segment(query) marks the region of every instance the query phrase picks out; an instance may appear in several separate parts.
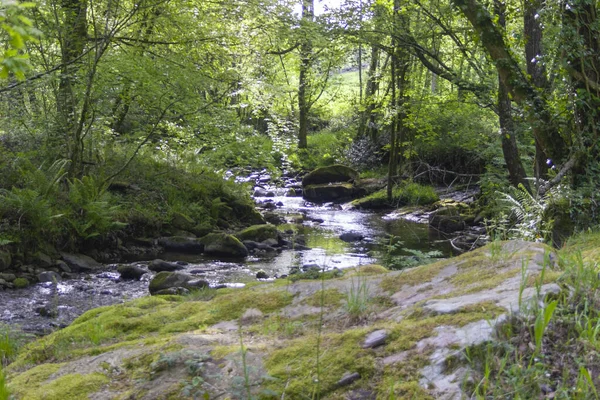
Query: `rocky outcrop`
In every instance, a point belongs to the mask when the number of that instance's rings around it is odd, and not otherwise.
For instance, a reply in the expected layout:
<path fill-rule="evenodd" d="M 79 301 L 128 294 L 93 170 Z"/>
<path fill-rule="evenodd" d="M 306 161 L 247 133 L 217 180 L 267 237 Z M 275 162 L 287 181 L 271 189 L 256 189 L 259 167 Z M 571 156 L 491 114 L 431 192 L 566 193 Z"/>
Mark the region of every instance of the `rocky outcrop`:
<path fill-rule="evenodd" d="M 447 234 L 464 230 L 469 225 L 473 223 L 474 218 L 471 214 L 470 208 L 467 204 L 444 199 L 433 206 L 438 208 L 429 215 L 429 225 L 431 229 L 441 234 Z"/>
<path fill-rule="evenodd" d="M 175 294 L 196 289 L 205 288 L 209 286 L 208 281 L 197 279 L 190 275 L 178 272 L 160 272 L 150 281 L 149 288 L 150 294 L 154 295 L 165 294 Z"/>
<path fill-rule="evenodd" d="M 232 258 L 242 258 L 248 256 L 248 250 L 236 237 L 223 233 L 214 233 L 206 235 L 199 240 L 204 244 L 204 253 L 207 255 Z"/>
<path fill-rule="evenodd" d="M 246 375 L 251 397 L 270 390 L 291 399 L 302 398 L 314 384 L 315 375 L 305 373 L 314 366 L 317 350 L 326 367 L 318 377 L 323 398 L 390 398 L 390 385 L 372 384 L 386 381 L 403 383 L 402 398 L 458 399 L 468 397 L 461 385 L 467 380 L 467 367 L 458 358 L 474 345 L 494 340 L 507 316 L 543 302 L 543 295 L 561 290 L 553 281 L 564 275 L 547 262 L 557 258 L 554 250 L 542 244 L 513 241 L 495 243 L 455 258 L 403 271 L 388 271 L 375 265 L 347 270 L 344 277 L 335 279 L 301 280 L 288 284 L 278 281 L 236 290 L 227 289 L 210 299 L 211 290 L 196 298 L 166 297 L 142 298 L 122 304 L 93 310 L 82 316 L 69 327 L 41 338 L 24 349 L 7 369 L 8 384 L 16 398 L 42 398 L 44 391 L 53 390 L 57 397 L 67 398 L 76 374 L 86 383 L 101 376 L 105 381 L 84 393 L 91 398 L 115 398 L 145 392 L 152 398 L 182 398 L 182 377 L 189 380 L 189 365 L 202 367 L 194 371 L 202 378 L 197 389 L 208 398 L 238 398 L 240 383 Z M 208 285 L 188 274 L 161 272 L 150 283 L 151 294 L 177 294 Z M 348 319 L 351 301 L 367 306 L 361 313 L 369 321 Z M 99 345 L 78 340 L 83 332 L 92 332 Z M 64 347 L 61 352 L 47 352 L 59 339 Z M 128 374 L 120 374 L 116 386 L 110 383 L 114 373 L 126 369 Z M 588 252 L 597 260 L 596 244 Z M 154 379 L 135 379 L 150 373 Z M 304 322 L 318 320 L 318 328 Z M 69 382 L 69 389 L 63 389 L 60 382 Z M 244 358 L 252 368 L 242 368 Z"/>

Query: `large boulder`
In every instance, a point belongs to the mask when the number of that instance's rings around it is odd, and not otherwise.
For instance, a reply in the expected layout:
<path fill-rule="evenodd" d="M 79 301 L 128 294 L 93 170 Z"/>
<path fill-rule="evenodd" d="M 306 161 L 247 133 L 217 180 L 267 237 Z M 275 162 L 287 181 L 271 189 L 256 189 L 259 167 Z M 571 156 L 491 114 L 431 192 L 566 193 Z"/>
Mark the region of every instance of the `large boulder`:
<path fill-rule="evenodd" d="M 349 183 L 336 183 L 334 184 L 318 184 L 306 186 L 304 189 L 303 196 L 306 200 L 317 203 L 330 202 L 345 202 L 361 196 L 365 194 L 363 190 Z"/>
<path fill-rule="evenodd" d="M 61 253 L 62 258 L 72 271 L 77 272 L 91 272 L 102 268 L 102 264 L 90 257 L 82 254 Z"/>
<path fill-rule="evenodd" d="M 208 255 L 223 257 L 242 258 L 248 256 L 248 250 L 236 237 L 223 233 L 211 233 L 200 239 L 204 245 L 204 253 Z"/>
<path fill-rule="evenodd" d="M 268 239 L 278 239 L 279 233 L 275 225 L 269 224 L 252 225 L 234 235 L 241 241 L 247 240 L 257 242 L 261 242 Z"/>
<path fill-rule="evenodd" d="M 335 165 L 318 168 L 305 175 L 301 182 L 304 187 L 311 185 L 316 185 L 332 183 L 345 183 L 354 181 L 359 178 L 359 173 L 355 170 L 346 166 L 337 164 Z"/>
<path fill-rule="evenodd" d="M 160 272 L 150 281 L 149 288 L 150 294 L 153 295 L 173 292 L 172 288 L 177 292 L 182 292 L 178 290 L 180 288 L 188 290 L 201 289 L 209 286 L 208 281 L 197 279 L 190 275 L 178 272 Z"/>
<path fill-rule="evenodd" d="M 171 237 L 163 237 L 158 240 L 159 245 L 163 247 L 166 251 L 182 253 L 197 254 L 204 252 L 204 244 L 199 239 L 195 238 L 180 236 L 173 236 Z"/>

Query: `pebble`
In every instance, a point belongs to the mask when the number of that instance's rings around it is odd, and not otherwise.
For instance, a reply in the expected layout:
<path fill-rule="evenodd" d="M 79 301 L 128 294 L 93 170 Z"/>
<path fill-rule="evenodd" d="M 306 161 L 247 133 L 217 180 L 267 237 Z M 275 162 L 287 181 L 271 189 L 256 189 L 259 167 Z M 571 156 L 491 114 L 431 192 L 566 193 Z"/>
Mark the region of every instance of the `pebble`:
<path fill-rule="evenodd" d="M 378 330 L 368 334 L 363 343 L 361 348 L 374 348 L 384 344 L 388 336 L 387 330 Z"/>

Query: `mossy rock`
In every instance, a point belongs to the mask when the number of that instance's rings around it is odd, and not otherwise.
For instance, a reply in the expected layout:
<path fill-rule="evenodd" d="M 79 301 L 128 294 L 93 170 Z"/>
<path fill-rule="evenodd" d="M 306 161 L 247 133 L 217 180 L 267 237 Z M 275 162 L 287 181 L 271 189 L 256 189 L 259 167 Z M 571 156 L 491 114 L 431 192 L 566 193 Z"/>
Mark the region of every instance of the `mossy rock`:
<path fill-rule="evenodd" d="M 306 200 L 317 203 L 330 202 L 344 202 L 361 196 L 364 192 L 360 189 L 349 183 L 336 183 L 334 184 L 318 184 L 306 186 L 303 192 L 303 196 Z"/>
<path fill-rule="evenodd" d="M 343 165 L 338 164 L 334 165 L 318 168 L 305 175 L 302 181 L 303 186 L 315 185 L 333 183 L 342 183 L 351 182 L 359 178 L 359 173 L 353 169 Z"/>
<path fill-rule="evenodd" d="M 235 237 L 241 241 L 249 240 L 257 242 L 261 242 L 268 239 L 273 239 L 277 240 L 279 234 L 277 229 L 275 225 L 269 224 L 263 224 L 259 225 L 254 225 L 247 228 L 235 234 Z"/>
<path fill-rule="evenodd" d="M 199 240 L 204 244 L 204 253 L 208 255 L 223 257 L 242 258 L 248 256 L 248 250 L 236 237 L 223 233 L 210 233 Z"/>
<path fill-rule="evenodd" d="M 163 291 L 170 289 L 184 288 L 190 290 L 208 287 L 208 281 L 194 279 L 194 277 L 185 273 L 175 272 L 167 272 L 163 271 L 158 273 L 150 282 L 149 287 L 150 294 L 158 294 Z"/>

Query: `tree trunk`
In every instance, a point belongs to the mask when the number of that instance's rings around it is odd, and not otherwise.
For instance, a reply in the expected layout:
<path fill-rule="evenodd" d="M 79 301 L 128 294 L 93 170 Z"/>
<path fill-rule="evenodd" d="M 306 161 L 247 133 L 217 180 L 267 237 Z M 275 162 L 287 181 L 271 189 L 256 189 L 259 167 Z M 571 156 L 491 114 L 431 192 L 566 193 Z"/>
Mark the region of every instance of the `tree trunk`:
<path fill-rule="evenodd" d="M 527 68 L 527 73 L 531 78 L 533 85 L 539 89 L 544 90 L 548 89 L 548 82 L 544 65 L 541 61 L 541 56 L 543 56 L 542 41 L 542 28 L 539 13 L 542 7 L 542 0 L 530 0 L 525 2 L 524 17 L 525 53 Z M 539 140 L 541 127 L 537 124 L 533 124 L 532 128 L 535 144 L 534 172 L 536 179 L 547 179 L 547 175 L 549 169 L 546 161 L 548 157 L 545 153 Z"/>
<path fill-rule="evenodd" d="M 377 135 L 376 118 L 374 111 L 376 107 L 376 95 L 379 88 L 379 84 L 378 69 L 379 65 L 380 51 L 378 47 L 373 46 L 371 50 L 371 58 L 369 68 L 367 75 L 367 80 L 365 89 L 364 106 L 365 108 L 361 115 L 358 132 L 358 137 L 364 136 L 368 134 L 371 138 L 375 139 Z"/>
<path fill-rule="evenodd" d="M 61 5 L 64 16 L 64 21 L 62 25 L 61 57 L 61 72 L 56 102 L 58 118 L 58 129 L 57 138 L 64 137 L 67 156 L 71 161 L 70 171 L 72 175 L 81 169 L 82 161 L 83 143 L 78 134 L 76 111 L 77 102 L 75 98 L 73 86 L 77 79 L 77 74 L 79 66 L 76 60 L 83 53 L 87 39 L 87 0 L 64 0 Z"/>
<path fill-rule="evenodd" d="M 459 8 L 472 25 L 476 33 L 480 36 L 482 44 L 486 49 L 495 64 L 500 78 L 508 89 L 514 101 L 525 105 L 529 121 L 533 125 L 538 124 L 539 128 L 535 133 L 540 145 L 544 151 L 557 164 L 565 163 L 568 152 L 568 147 L 554 123 L 545 98 L 536 91 L 530 80 L 526 77 L 506 45 L 502 34 L 494 24 L 490 15 L 486 8 L 478 0 L 454 0 L 454 4 Z"/>
<path fill-rule="evenodd" d="M 512 185 L 518 187 L 520 183 L 530 192 L 530 186 L 526 178 L 527 177 L 519 155 L 511 109 L 511 102 L 506 84 L 498 76 L 498 110 L 502 147 L 504 159 L 509 173 L 509 180 Z M 498 23 L 504 30 L 506 26 L 505 13 L 505 4 L 500 0 L 494 0 L 494 8 L 498 18 Z"/>
<path fill-rule="evenodd" d="M 310 108 L 310 103 L 307 98 L 308 90 L 310 83 L 309 75 L 311 63 L 312 51 L 312 47 L 310 39 L 310 30 L 305 30 L 303 41 L 300 47 L 300 62 L 299 77 L 298 98 L 299 120 L 298 149 L 307 149 L 308 115 Z M 306 28 L 314 19 L 314 0 L 303 0 L 302 7 L 302 22 L 304 22 Z"/>

